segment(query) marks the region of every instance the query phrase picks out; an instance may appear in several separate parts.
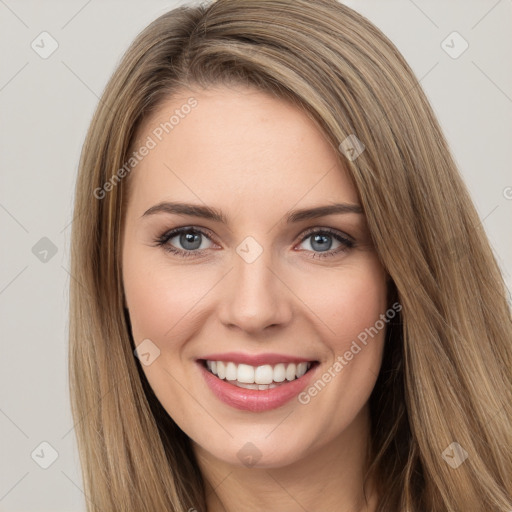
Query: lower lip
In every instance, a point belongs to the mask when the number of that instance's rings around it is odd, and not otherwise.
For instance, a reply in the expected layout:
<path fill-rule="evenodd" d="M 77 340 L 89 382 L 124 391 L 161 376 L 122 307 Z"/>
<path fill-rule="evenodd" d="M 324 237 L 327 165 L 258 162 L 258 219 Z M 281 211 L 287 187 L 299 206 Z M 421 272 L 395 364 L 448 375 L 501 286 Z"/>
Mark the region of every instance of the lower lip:
<path fill-rule="evenodd" d="M 198 362 L 203 376 L 207 384 L 214 394 L 224 403 L 240 410 L 255 412 L 261 412 L 271 410 L 282 406 L 300 393 L 308 384 L 318 364 L 314 363 L 313 367 L 302 376 L 292 381 L 289 381 L 274 388 L 265 390 L 253 390 L 239 387 L 220 379 L 209 371 L 200 360 Z"/>

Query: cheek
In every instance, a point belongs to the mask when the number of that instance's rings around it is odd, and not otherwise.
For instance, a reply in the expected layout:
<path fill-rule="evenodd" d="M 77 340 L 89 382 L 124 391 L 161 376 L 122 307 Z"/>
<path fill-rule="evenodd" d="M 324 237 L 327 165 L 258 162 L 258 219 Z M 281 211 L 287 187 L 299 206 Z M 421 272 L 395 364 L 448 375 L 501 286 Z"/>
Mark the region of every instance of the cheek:
<path fill-rule="evenodd" d="M 181 424 L 193 421 L 194 414 L 199 414 L 190 405 L 190 395 L 183 392 L 183 383 L 188 382 L 187 367 L 182 363 L 186 358 L 187 346 L 199 301 L 212 285 L 203 273 L 203 277 L 200 281 L 193 269 L 178 267 L 172 269 L 158 261 L 145 251 L 134 251 L 125 255 L 123 263 L 123 275 L 126 300 L 131 322 L 134 342 L 136 346 L 147 347 L 147 340 L 151 340 L 151 354 L 159 354 L 148 364 L 143 364 L 142 369 L 151 387 L 157 398 L 167 411 L 172 411 L 174 420 Z"/>
<path fill-rule="evenodd" d="M 349 419 L 355 416 L 367 400 L 375 384 L 381 365 L 386 327 L 395 314 L 393 309 L 392 315 L 386 316 L 388 309 L 386 275 L 376 258 L 372 257 L 356 266 L 340 269 L 330 274 L 326 279 L 316 280 L 316 286 L 308 286 L 307 303 L 312 312 L 311 318 L 317 317 L 316 325 L 321 326 L 323 343 L 329 355 L 315 381 L 299 398 L 299 402 L 310 407 L 325 407 L 325 414 L 336 420 L 329 428 L 343 424 Z"/>
<path fill-rule="evenodd" d="M 326 341 L 330 348 L 338 352 L 347 350 L 347 345 L 361 333 L 376 323 L 381 314 L 385 313 L 387 306 L 387 293 L 386 274 L 374 256 L 370 255 L 356 265 L 340 268 L 322 276 L 318 274 L 315 278 L 301 284 L 297 283 L 300 287 L 299 296 L 304 297 L 304 301 L 312 313 L 311 318 L 317 317 L 316 324 L 322 326 Z"/>
<path fill-rule="evenodd" d="M 329 312 L 336 341 L 336 353 L 349 350 L 353 340 L 364 340 L 364 333 L 378 321 L 381 314 L 385 313 L 387 292 L 383 282 L 364 279 L 356 282 L 347 282 L 345 288 L 341 287 L 337 295 L 332 297 L 329 307 Z"/>
<path fill-rule="evenodd" d="M 158 340 L 169 339 L 179 339 L 179 334 L 193 315 L 195 306 L 212 285 L 204 272 L 199 280 L 198 272 L 192 267 L 178 267 L 171 269 L 160 261 L 139 251 L 143 254 L 125 254 L 123 277 L 127 305 L 130 315 L 135 344 L 146 338 Z"/>
<path fill-rule="evenodd" d="M 201 413 L 190 406 L 190 394 L 183 392 L 183 383 L 191 381 L 190 368 L 191 348 L 189 341 L 203 321 L 205 298 L 219 280 L 218 273 L 211 271 L 199 272 L 195 265 L 170 267 L 157 253 L 143 249 L 126 251 L 123 261 L 123 276 L 126 302 L 129 312 L 135 346 L 146 343 L 140 347 L 148 346 L 146 340 L 151 340 L 150 348 L 158 355 L 151 364 L 143 365 L 142 369 L 157 398 L 179 424 Z"/>

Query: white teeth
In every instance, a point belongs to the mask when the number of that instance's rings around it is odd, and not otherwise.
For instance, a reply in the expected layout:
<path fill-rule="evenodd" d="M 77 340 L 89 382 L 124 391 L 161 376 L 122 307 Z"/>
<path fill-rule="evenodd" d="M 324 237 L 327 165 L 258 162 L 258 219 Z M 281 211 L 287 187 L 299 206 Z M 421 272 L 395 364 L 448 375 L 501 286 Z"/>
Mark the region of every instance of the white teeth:
<path fill-rule="evenodd" d="M 236 385 L 249 389 L 257 389 L 261 390 L 274 388 L 277 384 L 286 381 L 292 381 L 303 376 L 311 366 L 311 362 L 302 362 L 297 364 L 291 363 L 280 363 L 273 366 L 268 364 L 255 367 L 247 364 L 235 364 L 234 362 L 212 361 L 208 360 L 206 363 L 207 368 L 221 379 L 224 379 Z"/>
<path fill-rule="evenodd" d="M 237 380 L 237 366 L 232 362 L 228 362 L 226 366 L 225 376 L 226 380 Z"/>
<path fill-rule="evenodd" d="M 238 387 L 241 387 L 246 389 L 261 390 L 272 389 L 278 386 L 277 384 L 262 385 L 260 384 L 252 384 L 240 383 L 237 381 L 230 381 L 230 383 Z"/>
<path fill-rule="evenodd" d="M 258 390 L 258 385 L 253 383 L 251 384 L 246 383 L 242 383 L 238 381 L 236 381 L 236 385 L 243 388 L 248 389 Z"/>
<path fill-rule="evenodd" d="M 225 363 L 220 361 L 217 361 L 217 375 L 220 379 L 224 379 L 225 377 Z"/>
<path fill-rule="evenodd" d="M 255 370 L 254 367 L 244 364 L 240 364 L 238 365 L 236 381 L 250 384 L 255 382 L 254 379 Z"/>
<path fill-rule="evenodd" d="M 289 364 L 286 369 L 286 379 L 289 381 L 291 381 L 295 379 L 296 375 L 296 365 L 294 364 Z"/>
<path fill-rule="evenodd" d="M 296 370 L 296 377 L 299 378 L 306 373 L 307 369 L 307 364 L 306 362 L 302 362 L 298 364 Z"/>
<path fill-rule="evenodd" d="M 255 371 L 254 378 L 254 382 L 258 384 L 265 385 L 272 383 L 273 379 L 273 371 L 272 366 L 268 365 L 264 365 L 262 366 L 258 366 Z"/>
<path fill-rule="evenodd" d="M 274 367 L 273 376 L 273 380 L 276 382 L 283 382 L 286 378 L 286 368 L 284 364 L 283 363 L 279 363 Z"/>

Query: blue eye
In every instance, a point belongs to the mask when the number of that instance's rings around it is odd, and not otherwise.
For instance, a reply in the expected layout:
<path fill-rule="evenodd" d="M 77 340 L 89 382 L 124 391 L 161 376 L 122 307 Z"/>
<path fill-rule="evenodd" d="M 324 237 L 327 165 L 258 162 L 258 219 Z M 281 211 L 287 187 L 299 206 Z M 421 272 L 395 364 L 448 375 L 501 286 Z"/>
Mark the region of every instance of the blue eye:
<path fill-rule="evenodd" d="M 355 245 L 352 240 L 338 232 L 327 228 L 321 229 L 315 229 L 308 232 L 302 239 L 301 244 L 310 239 L 309 245 L 313 251 L 312 258 L 321 258 L 335 256 L 346 251 Z M 340 245 L 336 248 L 331 250 L 333 243 L 333 239 Z"/>
<path fill-rule="evenodd" d="M 211 235 L 199 228 L 189 226 L 174 229 L 170 231 L 166 232 L 155 240 L 156 245 L 171 253 L 175 254 L 181 257 L 198 256 L 202 255 L 207 249 L 211 248 Z M 300 244 L 310 240 L 309 244 L 310 248 L 305 252 L 311 252 L 313 258 L 321 258 L 335 256 L 347 251 L 355 245 L 354 241 L 335 230 L 328 228 L 313 228 L 306 233 L 302 238 Z M 336 248 L 332 249 L 333 243 L 338 244 Z M 205 244 L 206 240 L 210 242 L 210 245 Z"/>
<path fill-rule="evenodd" d="M 208 234 L 196 228 L 188 227 L 181 227 L 165 233 L 156 240 L 156 244 L 163 247 L 166 251 L 183 256 L 197 256 L 198 253 L 201 253 L 210 247 L 204 247 L 203 243 L 205 238 L 209 240 Z M 183 249 L 176 247 L 176 243 L 179 243 Z M 177 242 L 172 243 L 170 242 L 177 238 Z"/>

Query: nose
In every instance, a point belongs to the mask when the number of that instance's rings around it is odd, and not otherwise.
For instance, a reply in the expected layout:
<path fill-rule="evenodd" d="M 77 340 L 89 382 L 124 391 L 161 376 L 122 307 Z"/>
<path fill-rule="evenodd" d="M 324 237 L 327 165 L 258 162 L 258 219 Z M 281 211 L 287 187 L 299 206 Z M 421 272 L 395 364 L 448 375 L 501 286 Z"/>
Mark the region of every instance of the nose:
<path fill-rule="evenodd" d="M 219 319 L 225 326 L 231 329 L 237 329 L 253 335 L 260 333 L 266 333 L 271 327 L 275 329 L 285 326 L 291 321 L 292 315 L 291 293 L 275 265 L 273 266 L 270 251 L 264 251 L 255 261 L 249 262 L 245 260 L 237 254 L 234 255 L 233 268 L 226 277 L 228 281 L 224 286 L 218 310 Z"/>

